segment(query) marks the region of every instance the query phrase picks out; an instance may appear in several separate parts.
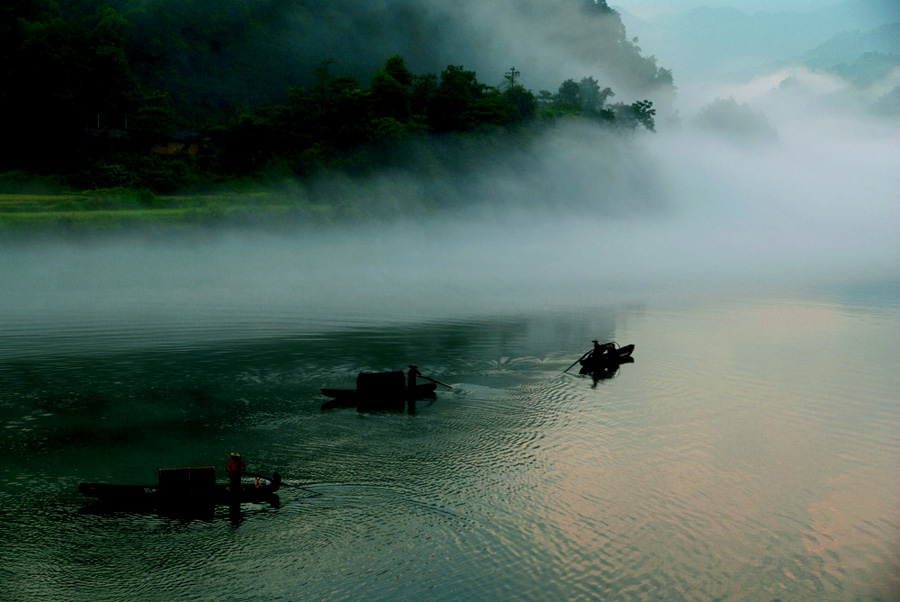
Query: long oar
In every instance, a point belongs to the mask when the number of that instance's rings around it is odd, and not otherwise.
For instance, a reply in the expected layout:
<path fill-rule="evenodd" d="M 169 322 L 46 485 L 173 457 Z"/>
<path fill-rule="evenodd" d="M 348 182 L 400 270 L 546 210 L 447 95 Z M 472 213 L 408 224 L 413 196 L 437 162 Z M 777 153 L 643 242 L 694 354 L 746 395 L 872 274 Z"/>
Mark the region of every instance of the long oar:
<path fill-rule="evenodd" d="M 591 353 L 591 350 L 590 350 L 584 354 L 571 365 L 562 372 L 564 373 L 568 372 L 568 370 L 575 366 L 578 362 L 585 358 L 587 355 Z"/>
<path fill-rule="evenodd" d="M 420 376 L 424 379 L 434 383 L 439 384 L 446 387 L 450 389 L 454 388 L 453 387 L 449 385 L 429 377 L 425 376 Z"/>
<path fill-rule="evenodd" d="M 281 481 L 279 486 L 285 486 L 290 487 L 301 490 L 318 495 L 319 493 L 306 488 Z M 244 474 L 249 477 L 262 478 L 270 481 L 274 480 L 272 478 L 267 476 L 255 473 L 245 472 Z"/>

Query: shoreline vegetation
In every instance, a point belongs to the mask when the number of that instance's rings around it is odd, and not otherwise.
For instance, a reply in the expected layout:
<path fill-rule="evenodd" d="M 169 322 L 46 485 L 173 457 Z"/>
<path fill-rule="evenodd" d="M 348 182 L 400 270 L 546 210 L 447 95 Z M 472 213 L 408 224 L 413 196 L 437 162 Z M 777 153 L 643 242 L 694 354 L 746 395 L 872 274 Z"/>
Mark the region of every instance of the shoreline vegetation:
<path fill-rule="evenodd" d="M 595 44 L 599 70 L 614 73 L 639 100 L 625 103 L 593 76 L 564 80 L 555 92 L 525 88 L 521 73 L 512 66 L 495 87 L 479 81 L 475 71 L 451 64 L 439 72 L 413 73 L 400 53 L 388 56 L 381 66 L 342 65 L 330 58 L 276 77 L 264 85 L 222 87 L 234 63 L 228 56 L 248 56 L 263 48 L 275 64 L 292 57 L 264 33 L 283 26 L 281 19 L 257 6 L 198 25 L 177 0 L 164 0 L 139 10 L 127 2 L 17 0 L 7 11 L 6 60 L 0 66 L 6 85 L 0 95 L 0 112 L 17 117 L 8 123 L 0 156 L 0 233 L 49 229 L 66 231 L 111 230 L 131 225 L 325 222 L 442 208 L 441 200 L 410 199 L 400 208 L 388 194 L 374 200 L 346 193 L 337 180 L 360 182 L 386 172 L 452 182 L 463 179 L 480 164 L 536 151 L 546 132 L 567 123 L 586 123 L 627 138 L 639 129 L 654 132 L 656 110 L 650 98 L 669 99 L 674 92 L 672 75 L 627 38 L 619 14 L 603 1 L 572 0 L 588 18 L 585 30 Z"/>
<path fill-rule="evenodd" d="M 131 227 L 159 227 L 183 225 L 223 225 L 240 222 L 245 223 L 326 222 L 336 217 L 333 207 L 300 202 L 272 192 L 212 193 L 156 195 L 147 191 L 135 191 L 124 189 L 110 189 L 50 194 L 0 194 L 0 234 L 16 232 L 21 233 L 48 231 L 75 233 L 108 232 Z"/>

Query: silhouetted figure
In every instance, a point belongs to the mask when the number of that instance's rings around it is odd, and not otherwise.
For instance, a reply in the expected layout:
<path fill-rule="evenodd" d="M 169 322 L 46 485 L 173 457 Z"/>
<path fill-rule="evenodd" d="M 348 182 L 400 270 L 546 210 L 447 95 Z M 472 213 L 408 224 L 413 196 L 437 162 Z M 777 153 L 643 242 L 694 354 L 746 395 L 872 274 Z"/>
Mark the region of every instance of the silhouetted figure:
<path fill-rule="evenodd" d="M 416 376 L 423 376 L 421 372 L 418 369 L 416 365 L 410 365 L 407 374 L 407 388 L 410 393 L 414 392 L 416 385 Z"/>
<path fill-rule="evenodd" d="M 592 340 L 593 348 L 588 358 L 591 360 L 603 360 L 611 358 L 615 349 L 614 343 L 610 343 L 600 344 L 597 339 Z"/>
<path fill-rule="evenodd" d="M 407 413 L 414 414 L 416 410 L 416 400 L 417 396 L 416 391 L 416 376 L 423 376 L 421 372 L 418 369 L 416 365 L 411 364 L 407 372 Z"/>
<path fill-rule="evenodd" d="M 229 477 L 230 490 L 232 494 L 239 496 L 241 491 L 241 479 L 246 470 L 247 466 L 238 453 L 233 452 L 229 454 L 230 461 L 226 467 L 226 471 Z"/>
<path fill-rule="evenodd" d="M 615 343 L 613 342 L 606 343 L 601 345 L 597 339 L 592 340 L 593 346 L 589 359 L 600 361 L 601 360 L 609 360 L 614 358 L 616 354 Z"/>

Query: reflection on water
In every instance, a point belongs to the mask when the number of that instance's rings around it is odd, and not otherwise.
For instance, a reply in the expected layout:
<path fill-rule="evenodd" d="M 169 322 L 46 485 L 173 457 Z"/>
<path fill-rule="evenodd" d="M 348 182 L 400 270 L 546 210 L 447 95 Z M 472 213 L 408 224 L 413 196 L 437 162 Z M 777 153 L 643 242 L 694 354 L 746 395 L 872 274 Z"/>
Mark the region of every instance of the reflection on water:
<path fill-rule="evenodd" d="M 634 364 L 634 357 L 627 357 L 618 362 L 607 364 L 594 368 L 583 366 L 579 371 L 580 376 L 590 376 L 594 389 L 599 383 L 615 378 L 623 364 Z"/>
<path fill-rule="evenodd" d="M 632 308 L 547 312 L 537 315 L 378 324 L 288 314 L 237 324 L 227 312 L 191 330 L 189 318 L 129 326 L 88 318 L 66 330 L 54 321 L 4 319 L 3 361 L 0 365 L 0 440 L 8 459 L 0 469 L 0 559 L 11 577 L 4 590 L 9 599 L 333 599 L 337 598 L 520 599 L 891 599 L 900 589 L 900 478 L 900 417 L 895 341 L 900 340 L 899 308 L 791 299 L 730 301 L 665 309 Z M 254 472 L 284 474 L 279 505 L 244 504 L 238 517 L 222 506 L 199 521 L 149 514 L 80 512 L 89 502 L 77 494 L 78 481 L 137 483 L 154 480 L 157 467 L 215 465 L 221 474 L 228 451 L 241 451 Z M 435 400 L 418 404 L 416 414 L 321 411 L 321 386 L 353 388 L 357 372 L 401 369 L 411 362 L 454 389 L 439 389 Z M 563 372 L 596 338 L 636 343 L 635 361 L 593 376 Z"/>

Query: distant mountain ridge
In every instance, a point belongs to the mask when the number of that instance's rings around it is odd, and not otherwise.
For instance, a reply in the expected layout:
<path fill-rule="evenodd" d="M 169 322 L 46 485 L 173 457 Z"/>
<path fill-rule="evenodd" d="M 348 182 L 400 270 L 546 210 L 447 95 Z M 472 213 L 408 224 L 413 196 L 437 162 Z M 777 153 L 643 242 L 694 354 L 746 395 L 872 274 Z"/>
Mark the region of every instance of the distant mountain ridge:
<path fill-rule="evenodd" d="M 812 50 L 827 44 L 832 39 L 848 32 L 874 30 L 900 22 L 900 0 L 846 0 L 812 12 L 758 12 L 750 14 L 734 8 L 700 7 L 683 12 L 642 20 L 624 10 L 619 11 L 630 33 L 639 37 L 642 48 L 672 67 L 676 84 L 685 80 L 745 75 L 764 65 L 774 66 L 802 62 Z M 891 29 L 879 46 L 889 45 Z M 826 48 L 821 51 L 822 59 L 830 49 Z M 831 50 L 836 52 L 839 42 L 835 42 Z M 892 43 L 900 44 L 896 35 Z"/>
<path fill-rule="evenodd" d="M 814 69 L 831 67 L 856 61 L 863 55 L 873 53 L 896 56 L 900 61 L 900 22 L 894 22 L 869 31 L 847 31 L 837 34 L 827 41 L 804 54 L 804 63 L 809 67 Z"/>

